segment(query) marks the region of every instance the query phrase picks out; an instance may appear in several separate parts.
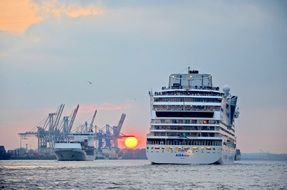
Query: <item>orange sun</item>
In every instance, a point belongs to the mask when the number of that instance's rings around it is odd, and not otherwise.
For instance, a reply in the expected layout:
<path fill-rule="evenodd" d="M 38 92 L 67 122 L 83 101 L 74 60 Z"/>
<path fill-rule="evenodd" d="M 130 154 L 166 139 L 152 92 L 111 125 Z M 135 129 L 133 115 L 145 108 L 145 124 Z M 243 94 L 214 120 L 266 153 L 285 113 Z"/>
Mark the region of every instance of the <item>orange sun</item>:
<path fill-rule="evenodd" d="M 135 148 L 138 144 L 138 139 L 135 137 L 127 137 L 124 142 L 125 146 L 128 148 Z"/>

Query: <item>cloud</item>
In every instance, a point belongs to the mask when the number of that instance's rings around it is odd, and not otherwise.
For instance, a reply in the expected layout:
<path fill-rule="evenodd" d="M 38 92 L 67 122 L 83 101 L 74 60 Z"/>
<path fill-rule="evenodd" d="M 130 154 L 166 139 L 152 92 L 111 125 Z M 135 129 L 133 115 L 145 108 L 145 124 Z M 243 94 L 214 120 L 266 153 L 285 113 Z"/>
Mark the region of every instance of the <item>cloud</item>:
<path fill-rule="evenodd" d="M 65 16 L 75 18 L 84 16 L 88 16 L 99 15 L 103 13 L 103 11 L 101 8 L 94 6 L 88 6 L 82 7 L 79 5 L 73 5 L 63 4 L 55 0 L 53 1 L 45 1 L 42 3 L 38 4 L 39 13 L 42 17 L 46 18 L 53 17 L 58 17 Z"/>
<path fill-rule="evenodd" d="M 31 0 L 2 0 L 0 8 L 0 31 L 6 32 L 17 33 L 24 33 L 27 29 L 33 25 L 41 22 L 50 18 L 57 17 L 65 17 L 76 18 L 80 17 L 89 16 L 99 15 L 103 13 L 103 9 L 92 5 L 83 7 L 79 5 L 70 5 L 61 3 L 55 0 L 53 1 L 46 1 L 42 3 L 35 3 Z"/>
<path fill-rule="evenodd" d="M 6 32 L 13 32 L 20 33 L 25 32 L 28 28 L 28 27 L 41 21 L 42 19 L 37 13 L 38 9 L 37 5 L 33 4 L 30 0 L 17 0 L 19 1 L 13 0 L 15 1 L 7 0 L 3 0 L 2 2 L 1 0 L 0 13 L 0 30 Z"/>

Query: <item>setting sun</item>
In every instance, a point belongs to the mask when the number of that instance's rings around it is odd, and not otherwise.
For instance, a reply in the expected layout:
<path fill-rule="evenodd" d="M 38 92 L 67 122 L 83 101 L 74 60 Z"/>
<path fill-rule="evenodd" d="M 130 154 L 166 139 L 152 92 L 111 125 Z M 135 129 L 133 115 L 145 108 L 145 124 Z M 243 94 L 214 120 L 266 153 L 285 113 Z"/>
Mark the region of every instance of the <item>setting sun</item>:
<path fill-rule="evenodd" d="M 135 137 L 127 137 L 124 142 L 125 146 L 128 148 L 135 148 L 138 144 L 138 139 Z"/>

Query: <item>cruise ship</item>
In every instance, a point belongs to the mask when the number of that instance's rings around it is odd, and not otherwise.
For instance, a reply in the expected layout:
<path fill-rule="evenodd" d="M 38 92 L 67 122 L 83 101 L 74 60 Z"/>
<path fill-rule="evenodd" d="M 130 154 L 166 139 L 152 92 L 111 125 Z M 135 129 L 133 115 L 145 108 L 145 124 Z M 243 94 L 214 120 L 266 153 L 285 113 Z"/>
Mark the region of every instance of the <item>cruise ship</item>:
<path fill-rule="evenodd" d="M 150 91 L 151 121 L 150 131 L 147 137 L 147 142 L 146 155 L 152 164 L 232 164 L 235 158 L 236 148 L 235 123 L 234 121 L 239 115 L 239 111 L 237 105 L 237 96 L 231 95 L 229 86 L 225 86 L 221 91 L 219 87 L 214 87 L 212 83 L 212 75 L 199 73 L 199 71 L 188 68 L 188 72 L 184 74 L 171 74 L 169 77 L 169 83 L 168 87 L 164 87 L 159 91 L 154 92 Z"/>
<path fill-rule="evenodd" d="M 73 133 L 68 136 L 68 138 L 67 142 L 59 142 L 55 143 L 54 151 L 58 161 L 91 161 L 95 160 L 95 134 L 92 132 L 86 132 L 84 133 Z"/>

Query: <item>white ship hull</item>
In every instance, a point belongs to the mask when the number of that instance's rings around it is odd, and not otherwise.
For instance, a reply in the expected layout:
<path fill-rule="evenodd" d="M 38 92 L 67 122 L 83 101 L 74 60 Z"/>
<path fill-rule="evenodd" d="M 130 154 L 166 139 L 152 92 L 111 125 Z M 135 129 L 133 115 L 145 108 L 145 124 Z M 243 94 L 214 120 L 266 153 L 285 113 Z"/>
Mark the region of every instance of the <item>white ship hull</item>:
<path fill-rule="evenodd" d="M 90 161 L 95 160 L 95 153 L 93 149 L 89 150 L 89 156 L 86 151 L 82 149 L 81 144 L 79 143 L 56 143 L 55 145 L 54 152 L 56 156 L 58 161 Z"/>
<path fill-rule="evenodd" d="M 152 147 L 150 146 L 147 151 L 146 153 L 148 160 L 149 160 L 154 164 L 232 164 L 234 160 L 235 152 L 235 150 L 222 150 L 222 148 L 220 148 L 216 147 L 214 151 L 212 146 L 211 149 L 213 150 L 203 150 L 191 151 L 193 150 L 191 149 L 196 147 L 188 146 L 181 146 L 180 148 L 184 149 L 188 149 L 188 151 L 176 151 L 176 146 L 172 147 L 169 145 L 162 145 L 160 146 Z"/>
<path fill-rule="evenodd" d="M 62 149 L 60 150 L 56 150 L 54 151 L 56 155 L 58 161 L 91 161 L 95 160 L 95 156 L 87 155 L 85 151 L 77 149 Z"/>

